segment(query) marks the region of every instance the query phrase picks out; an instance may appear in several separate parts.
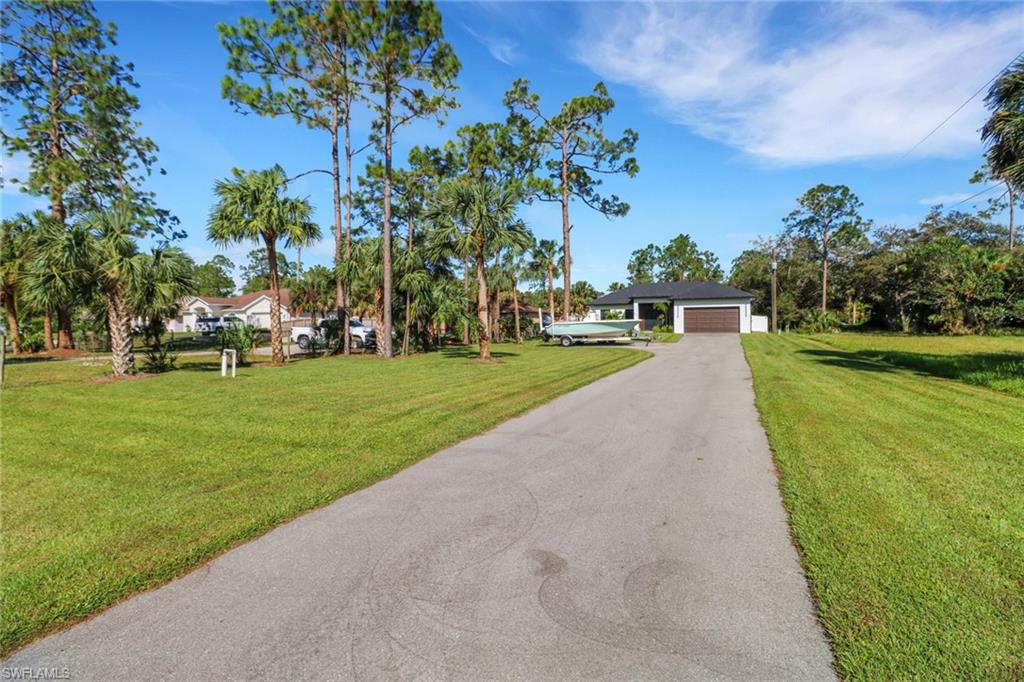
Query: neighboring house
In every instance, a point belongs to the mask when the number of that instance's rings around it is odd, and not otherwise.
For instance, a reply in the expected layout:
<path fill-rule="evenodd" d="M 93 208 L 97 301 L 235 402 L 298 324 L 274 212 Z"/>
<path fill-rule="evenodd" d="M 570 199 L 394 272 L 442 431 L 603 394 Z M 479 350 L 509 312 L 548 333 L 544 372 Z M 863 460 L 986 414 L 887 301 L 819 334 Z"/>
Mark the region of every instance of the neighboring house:
<path fill-rule="evenodd" d="M 195 330 L 196 318 L 208 316 L 236 316 L 247 324 L 263 329 L 269 329 L 271 305 L 270 290 L 262 290 L 233 297 L 196 296 L 185 299 L 179 315 L 168 322 L 168 330 L 179 332 Z M 281 322 L 285 325 L 291 321 L 289 289 L 280 289 Z"/>
<path fill-rule="evenodd" d="M 681 281 L 677 282 L 638 284 L 605 295 L 589 303 L 591 314 L 601 320 L 609 311 L 618 311 L 622 318 L 640 320 L 645 331 L 659 324 L 670 324 L 676 333 L 720 332 L 727 333 L 750 333 L 752 329 L 751 303 L 753 294 L 716 282 L 704 281 Z"/>

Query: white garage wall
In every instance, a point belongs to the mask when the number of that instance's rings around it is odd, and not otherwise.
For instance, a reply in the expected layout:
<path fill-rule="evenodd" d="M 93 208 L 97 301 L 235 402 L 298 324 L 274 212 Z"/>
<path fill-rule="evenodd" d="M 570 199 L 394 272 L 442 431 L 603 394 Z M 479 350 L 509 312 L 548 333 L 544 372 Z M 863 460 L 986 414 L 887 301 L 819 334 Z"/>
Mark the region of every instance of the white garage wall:
<path fill-rule="evenodd" d="M 674 332 L 683 334 L 683 312 L 685 308 L 718 307 L 726 307 L 737 306 L 740 311 L 740 333 L 751 333 L 751 312 L 749 299 L 693 299 L 695 300 L 673 301 L 673 307 L 674 313 L 673 320 Z"/>

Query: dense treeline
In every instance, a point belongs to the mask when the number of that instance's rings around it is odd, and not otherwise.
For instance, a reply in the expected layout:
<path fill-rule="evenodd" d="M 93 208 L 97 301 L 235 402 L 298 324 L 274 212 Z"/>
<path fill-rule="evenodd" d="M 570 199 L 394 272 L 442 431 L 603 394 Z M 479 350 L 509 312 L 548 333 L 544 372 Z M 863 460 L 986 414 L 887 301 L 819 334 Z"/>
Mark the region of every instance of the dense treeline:
<path fill-rule="evenodd" d="M 217 27 L 227 56 L 221 95 L 240 112 L 288 119 L 324 134 L 324 169 L 224 169 L 206 232 L 214 243 L 251 242 L 256 248 L 239 270 L 246 291 L 269 289 L 273 301 L 289 286 L 296 310 L 341 318 L 339 352 L 350 352 L 347 315 L 370 315 L 378 321 L 378 349 L 383 355 L 429 348 L 447 337 L 480 343 L 481 357 L 487 357 L 490 339 L 523 337 L 518 301 L 523 283 L 536 282 L 546 310 L 554 317 L 556 297 L 561 299 L 561 315 L 583 312 L 594 288 L 571 280 L 570 214 L 579 203 L 608 217 L 626 215 L 629 204 L 601 190 L 602 175 L 638 173 L 633 151 L 639 136 L 628 128 L 619 137 L 607 136 L 604 122 L 616 105 L 601 82 L 589 93 L 552 106 L 542 102 L 527 80 L 515 79 L 505 96 L 506 120 L 463 126 L 441 147 L 414 147 L 405 160 L 395 156 L 395 143 L 416 120 L 442 121 L 454 106 L 461 64 L 444 36 L 440 12 L 433 3 L 272 0 L 268 19 L 247 16 Z M 131 69 L 112 53 L 117 28 L 100 22 L 91 3 L 23 1 L 3 4 L 3 106 L 18 122 L 3 133 L 6 151 L 27 154 L 31 166 L 22 191 L 50 198 L 51 211 L 3 221 L 3 295 L 7 332 L 15 352 L 53 347 L 52 318 L 56 318 L 61 347 L 71 350 L 86 331 L 105 329 L 117 375 L 133 371 L 131 320 L 141 318 L 158 339 L 163 319 L 176 313 L 174 303 L 156 309 L 135 292 L 152 290 L 178 302 L 187 294 L 228 295 L 234 288 L 235 264 L 220 256 L 198 266 L 170 244 L 184 235 L 172 214 L 158 207 L 143 182 L 155 163 L 156 144 L 138 134 L 136 84 Z M 293 179 L 318 172 L 331 177 L 334 263 L 304 270 L 283 254 L 320 238 L 311 205 L 288 190 Z M 536 240 L 517 214 L 521 205 L 534 201 L 553 201 L 561 206 L 562 241 Z M 147 236 L 162 245 L 146 258 L 181 264 L 164 283 L 134 264 L 142 255 L 138 243 Z M 116 248 L 121 260 L 113 280 L 104 279 L 104 224 L 123 225 Z M 272 305 L 270 330 L 274 361 L 282 361 L 280 314 Z M 366 139 L 353 139 L 352 112 L 368 113 L 373 123 Z M 512 330 L 499 311 L 509 299 L 514 305 Z"/>
<path fill-rule="evenodd" d="M 978 215 L 935 208 L 914 228 L 885 227 L 851 232 L 835 242 L 829 258 L 829 275 L 824 312 L 822 308 L 822 251 L 819 241 L 798 232 L 787 232 L 778 238 L 757 243 L 733 261 L 729 283 L 754 294 L 757 314 L 770 314 L 772 253 L 776 255 L 778 279 L 778 320 L 781 328 L 835 329 L 840 325 L 863 325 L 902 331 L 928 331 L 952 333 L 985 332 L 1001 327 L 1024 327 L 1024 252 L 1009 249 L 1007 228 Z"/>
<path fill-rule="evenodd" d="M 972 213 L 935 207 L 914 227 L 874 226 L 860 217 L 861 201 L 845 186 L 816 185 L 797 200 L 798 208 L 784 219 L 786 230 L 777 238 L 761 240 L 733 261 L 729 283 L 755 294 L 757 312 L 770 314 L 772 262 L 777 266 L 778 288 L 777 309 L 780 326 L 827 330 L 842 324 L 867 325 L 906 332 L 982 333 L 998 329 L 1024 329 L 1024 254 L 1017 244 L 1015 221 L 1024 205 L 1024 59 L 1020 57 L 994 81 L 985 99 L 991 114 L 981 131 L 986 148 L 983 166 L 970 180 L 988 185 L 975 195 L 997 192 L 984 209 Z M 1005 215 L 1005 226 L 996 220 Z"/>

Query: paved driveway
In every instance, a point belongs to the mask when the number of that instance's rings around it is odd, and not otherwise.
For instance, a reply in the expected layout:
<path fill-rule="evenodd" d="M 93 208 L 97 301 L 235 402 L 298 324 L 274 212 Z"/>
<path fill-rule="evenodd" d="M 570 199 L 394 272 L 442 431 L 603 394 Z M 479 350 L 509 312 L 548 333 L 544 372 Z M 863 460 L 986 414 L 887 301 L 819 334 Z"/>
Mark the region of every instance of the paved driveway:
<path fill-rule="evenodd" d="M 767 444 L 754 407 L 749 371 L 736 336 L 694 336 L 658 349 L 655 358 L 582 389 L 425 460 L 398 475 L 287 524 L 161 588 L 126 601 L 95 618 L 23 649 L 6 666 L 68 666 L 74 679 L 165 677 L 388 679 L 823 679 L 832 677 L 831 656 L 815 617 L 786 525 Z"/>

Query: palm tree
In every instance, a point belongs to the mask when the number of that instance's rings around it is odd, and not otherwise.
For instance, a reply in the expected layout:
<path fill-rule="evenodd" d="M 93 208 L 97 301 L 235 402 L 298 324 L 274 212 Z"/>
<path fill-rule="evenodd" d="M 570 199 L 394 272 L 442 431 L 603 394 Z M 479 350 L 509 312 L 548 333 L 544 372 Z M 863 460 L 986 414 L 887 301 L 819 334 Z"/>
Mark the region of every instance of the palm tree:
<path fill-rule="evenodd" d="M 283 196 L 287 181 L 284 171 L 279 164 L 268 170 L 244 172 L 239 169 L 232 170 L 233 178 L 216 181 L 214 190 L 219 200 L 211 211 L 208 221 L 208 238 L 220 246 L 247 241 L 262 242 L 267 254 L 269 287 L 271 291 L 271 343 L 273 364 L 280 365 L 284 360 L 280 313 L 280 295 L 277 264 L 277 242 L 283 239 L 286 247 L 295 247 L 313 243 L 320 239 L 320 229 L 311 220 L 313 209 L 307 200 Z"/>
<path fill-rule="evenodd" d="M 32 255 L 27 265 L 24 302 L 44 315 L 44 347 L 48 350 L 53 348 L 50 310 L 70 310 L 87 298 L 91 288 L 94 271 L 91 253 L 91 238 L 88 230 L 82 224 L 68 226 L 48 215 L 36 213 L 33 234 Z"/>
<path fill-rule="evenodd" d="M 195 266 L 191 258 L 179 248 L 165 246 L 154 248 L 150 254 L 139 254 L 140 274 L 130 294 L 134 314 L 146 319 L 147 333 L 152 339 L 153 349 L 159 353 L 161 338 L 166 329 L 164 320 L 179 314 L 182 300 L 186 297 L 197 293 L 197 284 L 193 275 Z"/>
<path fill-rule="evenodd" d="M 132 349 L 133 294 L 140 292 L 145 288 L 143 283 L 149 266 L 146 255 L 139 253 L 136 237 L 143 233 L 137 214 L 129 204 L 119 203 L 107 209 L 95 212 L 86 217 L 85 224 L 91 233 L 87 248 L 93 269 L 93 278 L 97 288 L 104 296 L 114 376 L 121 377 L 134 370 L 134 355 Z"/>
<path fill-rule="evenodd" d="M 515 342 L 519 344 L 523 344 L 522 331 L 520 325 L 520 317 L 518 291 L 518 287 L 522 278 L 529 276 L 530 268 L 530 263 L 524 259 L 524 255 L 529 249 L 518 251 L 509 250 L 505 255 L 502 266 L 508 277 L 511 287 L 514 316 Z"/>
<path fill-rule="evenodd" d="M 562 248 L 557 241 L 545 239 L 539 241 L 532 251 L 532 258 L 529 268 L 534 273 L 534 277 L 540 281 L 546 283 L 548 306 L 552 321 L 555 319 L 554 296 L 555 291 L 554 284 L 555 277 L 559 276 L 562 257 Z"/>
<path fill-rule="evenodd" d="M 7 335 L 9 336 L 13 352 L 17 355 L 21 351 L 18 321 L 18 302 L 25 284 L 25 274 L 31 254 L 32 225 L 30 219 L 22 214 L 15 217 L 0 221 L 0 304 L 4 306 L 7 323 Z"/>
<path fill-rule="evenodd" d="M 312 327 L 316 325 L 316 316 L 318 312 L 323 318 L 329 309 L 335 305 L 336 291 L 336 284 L 333 270 L 320 265 L 309 268 L 298 283 L 291 288 L 291 304 L 294 310 L 311 314 Z"/>
<path fill-rule="evenodd" d="M 1010 213 L 1009 234 L 1010 251 L 1014 251 L 1014 214 L 1015 196 L 1024 193 L 1024 57 L 1019 57 L 993 84 L 985 100 L 993 113 L 982 129 L 982 140 L 990 144 L 986 154 L 988 164 L 994 175 L 1006 183 Z"/>
<path fill-rule="evenodd" d="M 404 251 L 395 261 L 396 283 L 397 290 L 405 292 L 404 328 L 403 332 L 402 355 L 408 355 L 410 351 L 410 329 L 412 320 L 416 318 L 416 310 L 420 308 L 424 296 L 430 291 L 432 280 L 431 274 L 427 267 L 421 248 L 415 247 Z"/>
<path fill-rule="evenodd" d="M 438 224 L 430 234 L 431 243 L 430 250 L 440 256 L 435 261 L 452 254 L 462 257 L 468 254 L 474 259 L 477 289 L 477 329 L 481 360 L 489 360 L 491 356 L 488 323 L 488 286 L 486 274 L 486 257 L 500 248 L 527 248 L 532 239 L 530 232 L 516 216 L 519 197 L 511 187 L 502 186 L 487 178 L 473 178 L 465 176 L 442 187 L 438 194 L 436 203 L 427 215 Z"/>

